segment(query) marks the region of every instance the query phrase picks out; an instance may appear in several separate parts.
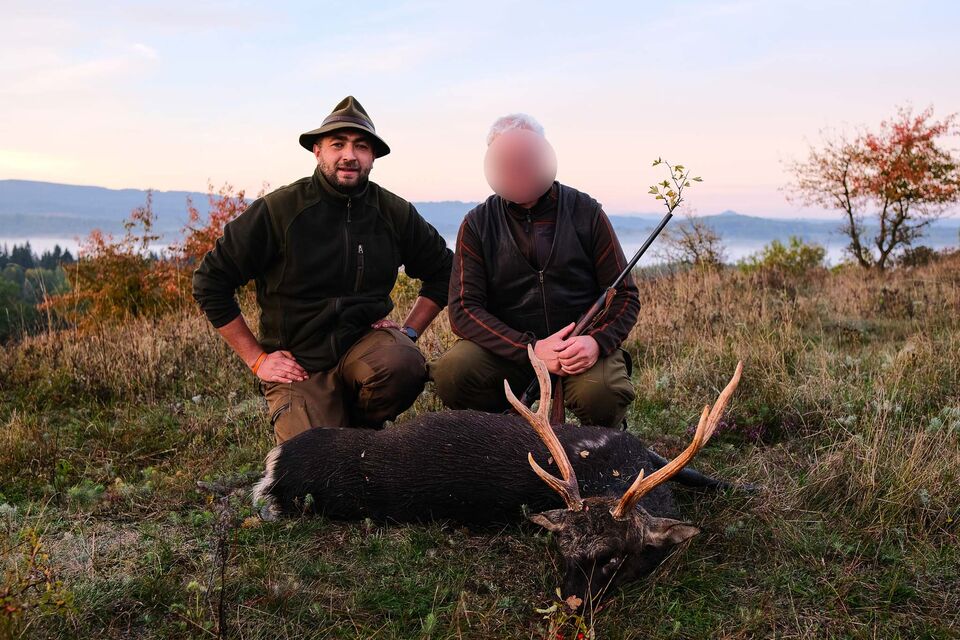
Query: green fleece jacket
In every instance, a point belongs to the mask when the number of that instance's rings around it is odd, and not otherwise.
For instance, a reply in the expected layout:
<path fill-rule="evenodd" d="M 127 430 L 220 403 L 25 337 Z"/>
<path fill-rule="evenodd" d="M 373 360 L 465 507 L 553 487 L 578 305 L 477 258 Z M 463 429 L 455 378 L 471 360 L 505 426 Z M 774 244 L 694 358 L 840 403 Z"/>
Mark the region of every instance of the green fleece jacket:
<path fill-rule="evenodd" d="M 410 277 L 422 280 L 420 294 L 445 307 L 453 254 L 437 231 L 405 200 L 371 182 L 361 194 L 348 197 L 333 189 L 317 169 L 313 174 L 252 202 L 242 214 L 225 226 L 224 234 L 206 255 L 193 277 L 193 295 L 213 325 L 219 329 L 241 314 L 234 291 L 254 279 L 260 312 L 260 342 L 267 351 L 288 350 L 309 373 L 333 368 L 348 348 L 394 307 L 390 295 L 401 264 Z"/>

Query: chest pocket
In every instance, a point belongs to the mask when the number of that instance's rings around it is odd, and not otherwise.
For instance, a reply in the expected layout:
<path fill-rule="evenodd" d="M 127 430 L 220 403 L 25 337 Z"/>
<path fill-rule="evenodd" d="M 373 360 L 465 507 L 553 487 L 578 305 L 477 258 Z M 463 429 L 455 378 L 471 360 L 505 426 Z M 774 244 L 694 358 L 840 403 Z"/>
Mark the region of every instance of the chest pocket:
<path fill-rule="evenodd" d="M 372 231 L 360 232 L 353 235 L 351 265 L 345 285 L 349 286 L 351 292 L 367 295 L 388 295 L 394 285 L 400 263 L 399 252 L 392 235 L 384 228 L 378 232 Z"/>

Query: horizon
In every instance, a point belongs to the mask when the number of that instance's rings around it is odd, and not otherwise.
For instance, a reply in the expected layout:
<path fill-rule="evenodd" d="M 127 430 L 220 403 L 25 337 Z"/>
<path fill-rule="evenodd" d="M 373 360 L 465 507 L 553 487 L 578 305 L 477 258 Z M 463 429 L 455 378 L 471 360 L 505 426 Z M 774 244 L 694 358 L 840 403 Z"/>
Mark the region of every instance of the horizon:
<path fill-rule="evenodd" d="M 836 211 L 819 211 L 822 215 L 813 215 L 781 216 L 746 213 L 730 208 L 708 213 L 687 209 L 681 206 L 675 216 L 681 217 L 688 214 L 693 217 L 699 218 L 729 215 L 779 221 L 831 222 L 838 218 L 842 222 L 841 214 Z M 117 192 L 122 191 L 136 191 L 171 194 L 182 193 L 188 196 L 195 195 L 212 195 L 207 191 L 193 191 L 178 189 L 163 190 L 159 189 L 132 187 L 106 187 L 99 185 L 54 182 L 42 180 L 32 180 L 16 178 L 0 178 L 0 182 L 26 182 L 62 186 L 99 189 L 104 189 Z M 424 200 L 410 201 L 414 204 L 434 204 L 457 203 L 468 205 L 478 204 L 481 200 L 468 200 L 457 198 L 443 200 Z M 620 217 L 663 216 L 663 212 L 650 210 L 646 211 L 635 210 L 616 213 L 607 213 L 607 215 Z M 940 221 L 960 217 L 960 211 L 950 209 L 936 220 Z M 249 201 L 255 198 L 244 195 Z"/>
<path fill-rule="evenodd" d="M 829 218 L 837 214 L 788 202 L 781 189 L 788 183 L 784 163 L 804 157 L 823 129 L 875 128 L 904 104 L 919 111 L 931 104 L 937 117 L 960 111 L 960 85 L 943 79 L 960 77 L 960 45 L 954 33 L 960 6 L 946 2 L 831 3 L 826 2 L 688 1 L 666 6 L 619 2 L 598 10 L 571 2 L 454 6 L 423 0 L 400 4 L 372 3 L 363 9 L 295 2 L 279 7 L 190 2 L 37 6 L 15 1 L 0 28 L 0 177 L 106 187 L 204 192 L 207 184 L 231 184 L 255 194 L 265 182 L 279 187 L 313 171 L 313 158 L 296 144 L 298 134 L 315 127 L 345 94 L 357 96 L 394 152 L 376 162 L 371 179 L 411 201 L 481 201 L 489 192 L 482 173 L 485 132 L 496 116 L 523 110 L 540 120 L 559 157 L 558 179 L 595 196 L 612 216 L 657 209 L 645 192 L 662 175 L 651 163 L 656 156 L 691 167 L 705 181 L 689 192 L 687 203 L 694 212 L 730 210 L 772 218 Z"/>
<path fill-rule="evenodd" d="M 100 185 L 59 182 L 54 182 L 43 180 L 34 180 L 15 178 L 0 178 L 0 182 L 26 182 L 62 186 L 99 189 L 104 189 L 117 192 L 122 191 L 136 191 L 171 194 L 182 193 L 186 195 L 212 195 L 207 191 L 192 191 L 181 189 L 171 189 L 167 190 L 137 187 L 105 187 Z M 788 218 L 742 213 L 736 210 L 728 208 L 714 213 L 705 213 L 694 211 L 689 212 L 693 217 L 707 217 L 731 214 L 746 217 L 754 217 L 764 219 L 789 221 L 793 219 L 826 222 L 831 219 L 823 217 L 808 217 Z M 424 200 L 410 201 L 416 204 L 433 204 L 458 203 L 472 205 L 478 204 L 482 200 L 469 200 L 458 198 L 441 200 Z M 660 212 L 651 210 L 647 211 L 634 210 L 620 213 L 608 213 L 608 215 L 625 217 L 658 216 L 665 215 Z M 688 212 L 681 206 L 676 215 L 680 216 Z M 255 199 L 245 194 L 245 198 L 249 200 Z M 956 214 L 951 214 L 943 217 L 951 217 Z M 657 206 L 655 202 L 650 206 Z"/>
<path fill-rule="evenodd" d="M 135 201 L 146 200 L 146 191 L 137 189 L 112 189 L 90 185 L 67 185 L 42 181 L 0 180 L 0 195 L 5 184 L 20 183 L 11 193 L 12 202 L 4 203 L 0 198 L 0 217 L 12 214 L 13 227 L 0 232 L 0 245 L 21 246 L 28 243 L 37 256 L 58 246 L 78 253 L 83 242 L 95 228 L 117 237 L 126 216 L 123 207 L 139 206 Z M 841 231 L 843 223 L 841 216 L 821 217 L 778 217 L 747 214 L 730 209 L 718 212 L 698 213 L 694 216 L 712 226 L 719 235 L 729 264 L 754 255 L 776 240 L 786 244 L 793 235 L 824 247 L 828 263 L 836 264 L 843 260 L 848 241 Z M 155 230 L 161 237 L 150 248 L 161 253 L 182 233 L 187 199 L 191 198 L 205 211 L 204 193 L 155 190 L 154 194 Z M 462 217 L 476 202 L 460 200 L 414 202 L 426 220 L 434 225 L 452 248 Z M 663 215 L 664 212 L 638 211 L 609 214 L 625 254 L 632 255 Z M 960 228 L 960 218 L 950 217 L 936 222 L 924 233 L 920 242 L 934 249 L 957 247 L 957 232 Z M 656 247 L 643 262 L 648 265 L 663 263 Z M 13 202 L 19 202 L 24 209 L 19 215 Z M 111 219 L 109 211 L 116 212 L 115 220 Z M 29 223 L 32 214 L 39 222 Z M 682 210 L 674 216 L 684 218 Z M 51 222 L 62 217 L 65 222 Z M 183 197 L 181 208 L 178 197 Z"/>

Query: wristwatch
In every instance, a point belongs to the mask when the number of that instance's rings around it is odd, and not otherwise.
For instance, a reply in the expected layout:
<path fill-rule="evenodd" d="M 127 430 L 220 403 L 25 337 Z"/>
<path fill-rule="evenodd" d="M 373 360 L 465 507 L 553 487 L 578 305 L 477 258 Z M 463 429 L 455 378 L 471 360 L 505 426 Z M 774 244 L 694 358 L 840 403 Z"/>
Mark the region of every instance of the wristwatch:
<path fill-rule="evenodd" d="M 416 342 L 419 336 L 416 330 L 409 326 L 403 326 L 400 330 L 404 333 L 412 340 L 410 341 Z"/>

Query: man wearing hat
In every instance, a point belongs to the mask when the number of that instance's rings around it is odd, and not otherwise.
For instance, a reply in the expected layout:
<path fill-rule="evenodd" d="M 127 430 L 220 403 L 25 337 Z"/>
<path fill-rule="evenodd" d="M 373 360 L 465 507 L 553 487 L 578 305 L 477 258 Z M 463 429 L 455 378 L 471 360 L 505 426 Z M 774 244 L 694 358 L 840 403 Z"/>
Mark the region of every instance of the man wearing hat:
<path fill-rule="evenodd" d="M 390 153 L 364 108 L 350 95 L 339 103 L 318 128 L 300 135 L 300 145 L 313 153 L 318 164 L 313 174 L 253 201 L 242 214 L 225 226 L 223 235 L 206 255 L 193 277 L 193 295 L 215 328 L 261 381 L 278 443 L 312 427 L 380 427 L 410 406 L 422 390 L 427 377 L 424 357 L 414 343 L 446 303 L 452 255 L 441 236 L 410 203 L 367 179 L 375 159 Z M 401 327 L 387 318 L 394 305 L 389 296 L 401 265 L 410 277 L 423 281 L 420 293 Z M 261 317 L 259 341 L 250 331 L 235 299 L 235 290 L 253 279 Z"/>
<path fill-rule="evenodd" d="M 488 134 L 485 172 L 495 194 L 467 213 L 459 231 L 450 286 L 448 314 L 451 328 L 461 339 L 430 368 L 438 395 L 449 408 L 497 412 L 508 408 L 502 383 L 506 378 L 513 389 L 523 389 L 534 376 L 527 354 L 528 344 L 559 380 L 567 407 L 585 424 L 618 427 L 635 395 L 629 374 L 630 358 L 619 347 L 635 323 L 639 308 L 638 291 L 631 277 L 626 278 L 602 316 L 582 336 L 570 337 L 574 324 L 627 265 L 621 246 L 600 204 L 588 195 L 556 181 L 556 156 L 537 121 L 525 114 L 512 114 L 496 120 Z"/>

